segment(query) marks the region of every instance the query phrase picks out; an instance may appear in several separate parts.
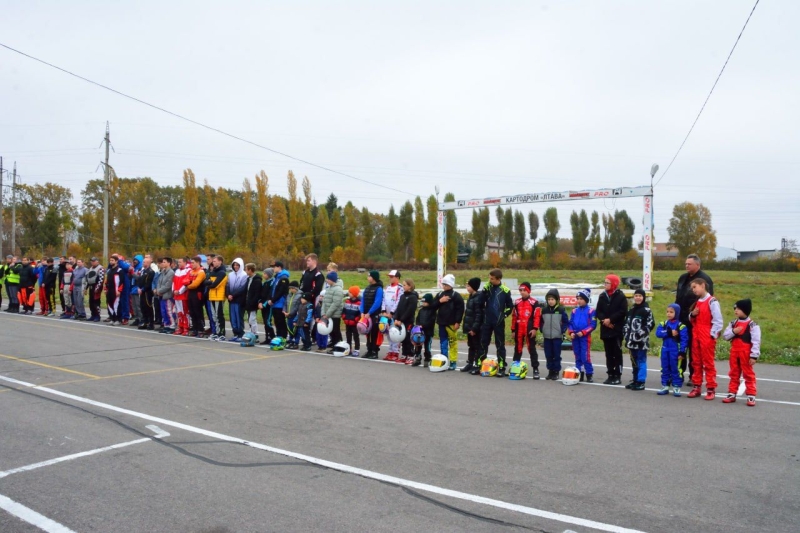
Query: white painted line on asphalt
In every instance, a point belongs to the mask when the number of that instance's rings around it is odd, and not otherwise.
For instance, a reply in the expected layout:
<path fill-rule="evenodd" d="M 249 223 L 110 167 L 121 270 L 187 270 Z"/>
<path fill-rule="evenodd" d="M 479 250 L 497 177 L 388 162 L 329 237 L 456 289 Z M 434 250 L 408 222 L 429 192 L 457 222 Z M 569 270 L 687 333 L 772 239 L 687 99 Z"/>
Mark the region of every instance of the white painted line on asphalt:
<path fill-rule="evenodd" d="M 548 511 L 511 503 L 405 479 L 318 458 L 262 444 L 142 413 L 52 389 L 0 375 L 0 379 L 5 381 L 104 409 L 139 418 L 219 440 L 240 444 L 257 449 L 289 457 L 334 470 L 384 482 L 398 486 L 410 488 L 452 498 L 490 506 L 501 509 L 569 524 L 614 533 L 643 533 L 642 531 Z"/>
<path fill-rule="evenodd" d="M 157 434 L 153 438 L 147 437 L 135 440 L 112 445 L 73 454 L 40 462 L 9 470 L 0 472 L 0 479 L 18 473 L 25 472 L 52 465 L 101 453 L 134 445 L 162 438 L 171 435 L 154 425 L 148 425 L 147 427 Z"/>
<path fill-rule="evenodd" d="M 1 494 L 0 495 L 0 508 L 12 515 L 44 531 L 51 533 L 74 533 L 72 530 L 61 524 L 52 520 L 29 508 Z"/>

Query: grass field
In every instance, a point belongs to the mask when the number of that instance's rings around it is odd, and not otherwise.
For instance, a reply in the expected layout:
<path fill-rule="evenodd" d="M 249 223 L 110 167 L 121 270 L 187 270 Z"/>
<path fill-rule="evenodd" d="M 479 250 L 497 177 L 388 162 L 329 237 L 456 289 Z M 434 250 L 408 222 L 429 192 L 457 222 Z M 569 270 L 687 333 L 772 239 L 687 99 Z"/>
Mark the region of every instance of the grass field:
<path fill-rule="evenodd" d="M 760 325 L 762 332 L 761 362 L 800 366 L 800 329 L 797 325 L 797 318 L 800 314 L 800 275 L 793 273 L 776 273 L 713 271 L 708 273 L 714 281 L 716 297 L 720 302 L 726 324 L 733 319 L 733 305 L 738 299 L 749 298 L 753 300 L 752 318 Z M 538 271 L 504 270 L 505 277 L 533 283 L 562 282 L 566 283 L 577 282 L 601 283 L 608 272 L 594 271 Z M 674 301 L 675 286 L 682 271 L 656 271 L 654 275 L 654 285 L 664 284 L 664 290 L 655 290 L 651 304 L 656 322 L 664 320 L 666 305 Z M 436 271 L 403 272 L 404 277 L 413 279 L 419 289 L 434 287 L 436 283 Z M 452 272 L 456 277 L 457 286 L 463 287 L 468 279 L 476 276 L 486 281 L 489 273 L 482 271 L 461 270 Z M 366 286 L 366 275 L 355 272 L 340 272 L 346 289 L 351 285 Z M 728 359 L 729 342 L 720 340 L 717 346 L 717 359 Z M 660 345 L 654 334 L 651 339 L 651 353 L 659 354 Z M 641 271 L 620 271 L 616 275 L 641 277 Z M 603 349 L 598 335 L 594 337 L 592 349 L 599 351 Z"/>

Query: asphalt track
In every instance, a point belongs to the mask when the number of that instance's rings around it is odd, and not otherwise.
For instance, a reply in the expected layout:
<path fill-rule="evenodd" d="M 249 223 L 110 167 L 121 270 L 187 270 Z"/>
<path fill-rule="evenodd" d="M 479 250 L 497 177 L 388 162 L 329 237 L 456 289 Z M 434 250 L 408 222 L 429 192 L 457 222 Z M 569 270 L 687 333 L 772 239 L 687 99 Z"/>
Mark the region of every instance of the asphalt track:
<path fill-rule="evenodd" d="M 596 384 L 566 387 L 557 382 L 473 377 L 456 372 L 436 374 L 404 365 L 291 351 L 278 352 L 110 326 L 0 313 L 0 531 L 195 531 L 199 532 L 278 531 L 641 531 L 795 532 L 800 509 L 800 368 L 758 365 L 759 403 L 754 409 L 744 405 L 657 396 L 658 372 L 650 372 L 647 393 Z M 720 377 L 726 376 L 727 364 L 719 362 Z"/>

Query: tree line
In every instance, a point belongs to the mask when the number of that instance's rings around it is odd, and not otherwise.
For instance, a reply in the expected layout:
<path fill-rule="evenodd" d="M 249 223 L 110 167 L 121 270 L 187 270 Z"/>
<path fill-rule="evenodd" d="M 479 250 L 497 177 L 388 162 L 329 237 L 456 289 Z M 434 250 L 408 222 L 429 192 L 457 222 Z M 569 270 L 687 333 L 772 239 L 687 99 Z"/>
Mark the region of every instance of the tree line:
<path fill-rule="evenodd" d="M 270 194 L 270 179 L 264 171 L 243 180 L 241 190 L 211 186 L 206 179 L 200 185 L 191 169 L 183 171 L 183 186 L 162 186 L 150 178 L 122 178 L 112 176 L 109 189 L 109 248 L 128 255 L 141 250 L 162 251 L 178 256 L 204 251 L 218 251 L 227 257 L 240 255 L 263 262 L 275 258 L 295 259 L 312 252 L 338 263 L 374 262 L 436 262 L 438 202 L 435 196 L 417 197 L 384 214 L 357 207 L 349 200 L 343 206 L 332 192 L 323 204 L 316 203 L 308 176 L 299 181 L 291 170 L 286 176 L 287 195 Z M 17 242 L 20 253 L 60 255 L 69 243 L 73 253 L 98 255 L 102 252 L 104 179 L 93 179 L 81 191 L 80 206 L 74 205 L 71 190 L 55 183 L 20 185 L 17 191 Z M 498 206 L 493 212 L 487 207 L 473 210 L 471 229 L 459 231 L 454 211 L 444 213 L 447 230 L 447 263 L 455 263 L 459 250 L 470 252 L 470 260 L 483 260 L 489 242 L 497 243 L 504 251 L 503 260 L 550 258 L 562 248 L 558 234 L 562 227 L 555 207 L 547 208 L 540 221 L 539 214 Z M 575 257 L 592 259 L 630 252 L 634 246 L 635 224 L 625 210 L 603 213 L 581 210 L 570 213 L 571 247 Z M 708 258 L 716 245 L 710 213 L 704 206 L 686 203 L 675 206 L 669 229 L 670 241 L 684 256 L 685 250 L 701 248 Z M 10 236 L 10 209 L 4 209 L 3 234 Z M 453 193 L 446 193 L 443 201 L 455 201 Z"/>

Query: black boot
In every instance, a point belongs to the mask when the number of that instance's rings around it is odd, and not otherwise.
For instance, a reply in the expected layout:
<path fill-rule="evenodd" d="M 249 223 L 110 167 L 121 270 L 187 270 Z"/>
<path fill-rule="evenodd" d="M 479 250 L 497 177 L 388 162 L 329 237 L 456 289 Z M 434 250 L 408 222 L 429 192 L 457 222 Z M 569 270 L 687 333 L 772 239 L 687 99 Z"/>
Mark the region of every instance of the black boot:
<path fill-rule="evenodd" d="M 580 372 L 580 377 L 579 382 L 584 382 L 585 378 L 585 374 L 584 372 Z"/>
<path fill-rule="evenodd" d="M 586 382 L 589 383 L 593 383 L 593 374 L 586 374 Z"/>
<path fill-rule="evenodd" d="M 475 365 L 471 362 L 466 362 L 468 363 L 459 369 L 462 372 L 471 372 L 475 367 Z"/>

